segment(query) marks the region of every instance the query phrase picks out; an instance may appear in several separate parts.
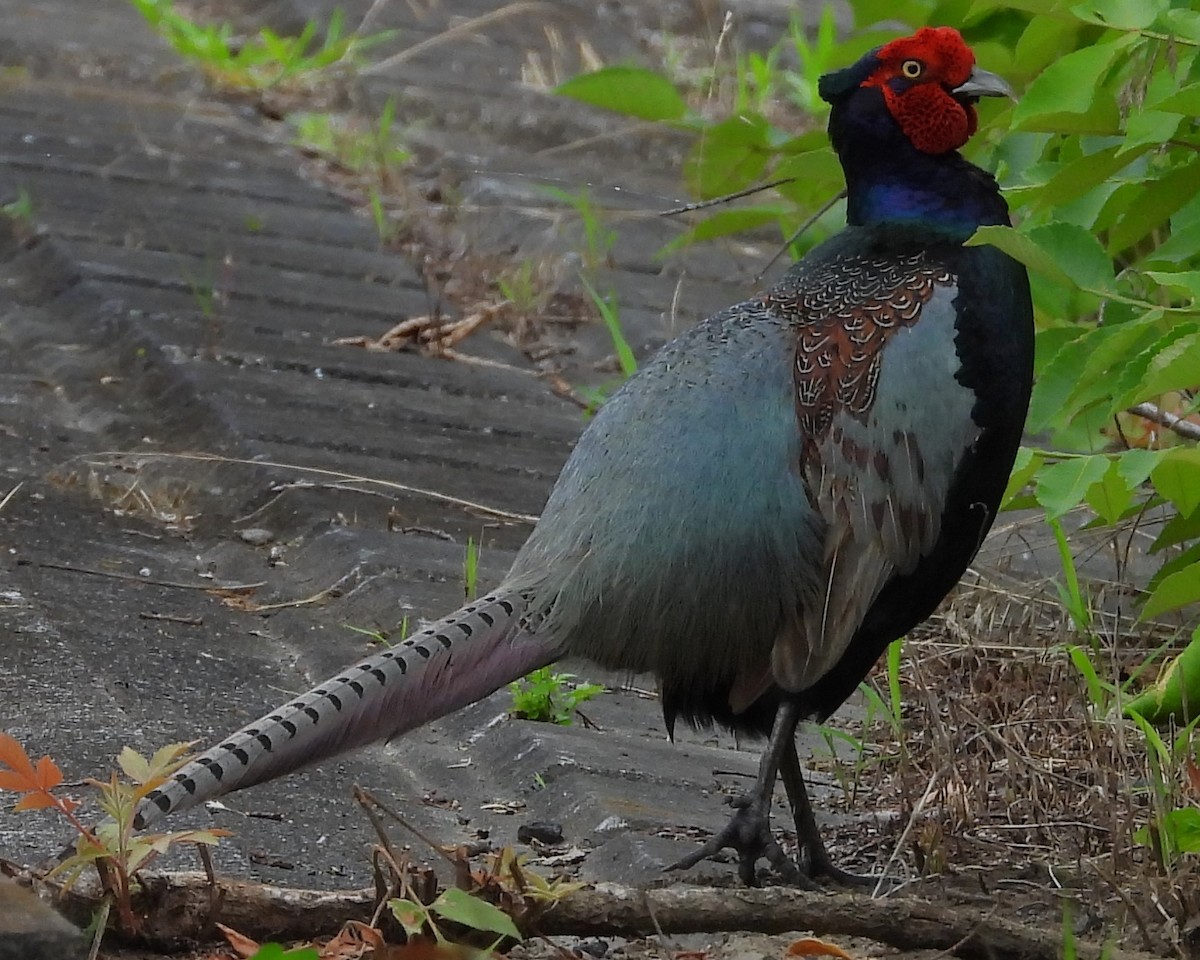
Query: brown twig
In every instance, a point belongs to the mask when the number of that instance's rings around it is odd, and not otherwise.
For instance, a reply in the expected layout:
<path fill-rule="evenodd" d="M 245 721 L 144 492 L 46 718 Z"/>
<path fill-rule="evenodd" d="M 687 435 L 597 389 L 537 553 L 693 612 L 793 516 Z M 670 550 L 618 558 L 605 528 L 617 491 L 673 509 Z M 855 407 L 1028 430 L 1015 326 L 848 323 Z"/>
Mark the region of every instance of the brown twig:
<path fill-rule="evenodd" d="M 39 561 L 36 566 L 43 569 L 50 569 L 83 574 L 175 589 L 238 592 L 252 591 L 266 585 L 265 581 L 250 583 L 223 584 L 215 582 L 199 583 L 188 583 L 155 579 L 114 571 L 107 571 L 50 561 Z"/>
<path fill-rule="evenodd" d="M 1190 440 L 1200 441 L 1200 425 L 1192 421 L 1160 408 L 1154 404 L 1146 402 L 1128 408 L 1127 412 L 1150 420 L 1171 430 L 1180 436 Z"/>

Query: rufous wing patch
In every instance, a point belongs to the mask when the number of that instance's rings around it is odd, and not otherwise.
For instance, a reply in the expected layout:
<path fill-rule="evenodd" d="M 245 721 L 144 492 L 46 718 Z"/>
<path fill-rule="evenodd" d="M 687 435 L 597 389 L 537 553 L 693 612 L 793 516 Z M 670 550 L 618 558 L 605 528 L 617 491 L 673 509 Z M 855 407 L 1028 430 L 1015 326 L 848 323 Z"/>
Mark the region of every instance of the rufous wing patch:
<path fill-rule="evenodd" d="M 898 258 L 844 257 L 825 264 L 794 287 L 780 285 L 765 297 L 767 303 L 795 323 L 794 381 L 796 414 L 802 441 L 799 466 L 811 502 L 827 522 L 823 553 L 825 592 L 820 604 L 797 611 L 796 619 L 776 639 L 772 660 L 773 677 L 786 689 L 802 690 L 816 682 L 840 658 L 884 584 L 897 572 L 909 572 L 936 541 L 943 491 L 929 489 L 919 438 L 903 425 L 886 429 L 872 419 L 885 347 L 891 338 L 916 323 L 939 287 L 954 287 L 955 277 L 943 266 L 916 254 Z"/>

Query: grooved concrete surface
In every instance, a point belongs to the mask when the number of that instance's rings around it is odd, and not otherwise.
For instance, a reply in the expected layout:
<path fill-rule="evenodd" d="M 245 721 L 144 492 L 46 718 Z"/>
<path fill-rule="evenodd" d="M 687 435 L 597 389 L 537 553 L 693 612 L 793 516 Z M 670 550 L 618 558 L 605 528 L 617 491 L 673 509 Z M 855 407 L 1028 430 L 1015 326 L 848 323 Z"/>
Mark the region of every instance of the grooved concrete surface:
<path fill-rule="evenodd" d="M 402 255 L 382 250 L 370 220 L 313 175 L 283 129 L 243 102 L 216 96 L 150 32 L 125 0 L 90 0 L 85 18 L 74 0 L 0 0 L 5 35 L 0 44 L 0 202 L 29 201 L 33 223 L 0 219 L 0 496 L 13 491 L 0 513 L 0 728 L 60 763 L 69 779 L 106 775 L 123 744 L 146 752 L 175 739 L 211 741 L 334 671 L 369 647 L 362 632 L 444 614 L 461 603 L 465 541 L 483 537 L 482 581 L 498 579 L 529 528 L 411 492 L 345 483 L 309 470 L 336 470 L 424 489 L 535 515 L 583 423 L 579 410 L 554 395 L 523 351 L 485 331 L 461 346 L 487 365 L 332 346 L 333 338 L 378 333 L 445 303 Z M 227 799 L 227 810 L 184 814 L 166 826 L 215 824 L 236 831 L 216 855 L 220 870 L 281 883 L 337 887 L 367 882 L 370 829 L 348 796 L 352 782 L 371 788 L 439 841 L 513 843 L 523 822 L 562 822 L 568 847 L 583 849 L 582 877 L 658 883 L 661 866 L 692 848 L 683 828 L 718 829 L 728 813 L 720 800 L 754 771 L 756 756 L 717 736 L 686 735 L 668 744 L 647 679 L 634 688 L 604 695 L 586 712 L 601 729 L 561 728 L 507 720 L 503 693 L 399 741 Z M 456 196 L 445 234 L 475 253 L 514 261 L 576 249 L 568 219 L 537 185 L 595 185 L 627 222 L 611 271 L 634 346 L 646 350 L 701 314 L 743 297 L 767 250 L 707 250 L 661 265 L 652 255 L 678 228 L 646 213 L 675 200 L 680 146 L 521 84 L 521 65 L 532 49 L 547 62 L 585 37 L 607 62 L 635 59 L 662 30 L 711 32 L 706 3 L 557 3 L 554 35 L 526 16 L 455 36 L 363 84 L 356 95 L 376 104 L 393 95 L 417 157 L 411 190 L 440 188 Z M 377 27 L 398 27 L 407 48 L 492 8 L 485 2 L 417 4 L 384 4 Z M 0 816 L 0 856 L 34 863 L 69 838 L 52 818 Z M 572 382 L 605 380 L 592 364 L 612 350 L 602 329 L 575 319 L 561 364 Z M 280 27 L 328 12 L 328 3 L 294 1 L 222 9 Z M 790 4 L 739 4 L 746 41 L 771 40 L 786 23 Z M 189 451 L 225 457 L 219 462 L 159 456 Z M 701 880 L 732 872 L 716 864 L 690 873 Z M 573 664 L 586 678 L 624 682 Z M 352 24 L 370 5 L 348 4 Z M 216 591 L 253 583 L 244 596 Z M 276 608 L 252 612 L 239 598 Z"/>

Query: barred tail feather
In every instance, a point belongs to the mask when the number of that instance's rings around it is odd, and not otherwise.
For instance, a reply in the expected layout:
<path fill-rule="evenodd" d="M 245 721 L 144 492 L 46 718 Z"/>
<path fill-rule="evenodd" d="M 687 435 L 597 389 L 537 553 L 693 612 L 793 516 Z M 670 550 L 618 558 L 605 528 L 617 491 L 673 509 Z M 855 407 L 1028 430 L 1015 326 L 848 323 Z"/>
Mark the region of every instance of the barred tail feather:
<path fill-rule="evenodd" d="M 136 829 L 146 828 L 171 812 L 188 809 L 212 798 L 293 772 L 345 751 L 404 733 L 484 697 L 501 686 L 555 660 L 559 654 L 544 641 L 526 631 L 526 600 L 518 594 L 495 593 L 468 605 L 383 653 L 372 655 L 241 730 L 182 767 L 172 778 L 141 801 L 134 821 Z"/>

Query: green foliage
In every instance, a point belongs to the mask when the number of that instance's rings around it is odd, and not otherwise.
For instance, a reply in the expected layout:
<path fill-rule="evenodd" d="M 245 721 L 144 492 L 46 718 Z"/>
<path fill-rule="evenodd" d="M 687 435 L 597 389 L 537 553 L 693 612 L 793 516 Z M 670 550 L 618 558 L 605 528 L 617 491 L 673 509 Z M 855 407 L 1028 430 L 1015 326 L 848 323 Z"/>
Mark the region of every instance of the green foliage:
<path fill-rule="evenodd" d="M 574 684 L 575 675 L 566 673 L 555 673 L 551 667 L 545 667 L 534 671 L 521 680 L 510 684 L 512 699 L 511 715 L 517 718 L 566 725 L 572 724 L 575 712 L 581 704 L 603 692 L 604 686 L 590 683 Z"/>
<path fill-rule="evenodd" d="M 600 294 L 583 276 L 582 283 L 597 309 L 612 339 L 623 377 L 627 379 L 637 371 L 637 360 L 622 328 L 617 305 L 613 297 Z"/>
<path fill-rule="evenodd" d="M 464 559 L 463 576 L 465 598 L 468 602 L 476 598 L 478 587 L 478 577 L 479 547 L 473 538 L 469 537 Z"/>
<path fill-rule="evenodd" d="M 389 97 L 375 123 L 371 125 L 359 124 L 353 117 L 333 116 L 327 113 L 298 112 L 290 114 L 287 119 L 295 128 L 295 141 L 299 146 L 322 153 L 356 174 L 371 173 L 378 182 L 387 182 L 395 171 L 404 166 L 411 159 L 395 128 L 395 100 Z"/>
<path fill-rule="evenodd" d="M 573 193 L 545 184 L 541 189 L 550 196 L 572 208 L 577 216 L 583 232 L 581 255 L 583 276 L 594 275 L 597 270 L 609 264 L 611 250 L 617 239 L 616 233 L 606 225 L 602 213 L 595 205 L 585 187 Z"/>
<path fill-rule="evenodd" d="M 32 223 L 35 215 L 34 206 L 31 194 L 22 186 L 18 191 L 15 199 L 0 206 L 0 210 L 7 216 L 27 225 Z"/>
<path fill-rule="evenodd" d="M 1156 725 L 1165 725 L 1171 722 L 1186 724 L 1200 716 L 1200 628 L 1197 628 L 1185 649 L 1163 671 L 1157 682 L 1126 704 L 1125 712 L 1129 717 L 1135 714 Z"/>
<path fill-rule="evenodd" d="M 497 907 L 458 888 L 449 888 L 441 893 L 432 903 L 425 905 L 414 899 L 394 899 L 388 902 L 390 909 L 409 937 L 420 936 L 430 932 L 438 943 L 444 944 L 449 942 L 438 923 L 438 918 L 479 931 L 498 935 L 497 944 L 505 938 L 520 940 L 522 936 L 511 918 Z"/>
<path fill-rule="evenodd" d="M 124 779 L 113 773 L 108 782 L 89 779 L 84 782 L 99 791 L 99 805 L 108 818 L 92 830 L 75 816 L 79 803 L 56 792 L 63 784 L 62 772 L 48 755 L 34 763 L 16 739 L 0 731 L 0 790 L 19 794 L 13 812 L 41 809 L 52 809 L 69 822 L 78 835 L 75 853 L 58 863 L 50 874 L 65 874 L 64 886 L 70 887 L 88 867 L 95 867 L 103 890 L 116 910 L 119 928 L 128 935 L 139 932 L 142 921 L 133 909 L 131 897 L 137 872 L 177 843 L 213 845 L 228 832 L 221 830 L 192 830 L 153 834 L 134 834 L 133 821 L 138 804 L 187 761 L 188 743 L 167 744 L 148 759 L 126 746 L 117 757 Z"/>
<path fill-rule="evenodd" d="M 284 951 L 283 947 L 275 943 L 263 944 L 248 960 L 321 960 L 316 949 L 307 947 Z"/>
<path fill-rule="evenodd" d="M 320 76 L 335 68 L 353 68 L 360 65 L 362 52 L 368 47 L 390 38 L 391 33 L 379 33 L 364 37 L 343 34 L 344 22 L 341 12 L 335 10 L 318 41 L 318 23 L 310 20 L 298 36 L 281 36 L 265 27 L 250 37 L 238 37 L 230 23 L 200 24 L 175 9 L 175 0 L 130 0 L 149 24 L 184 58 L 197 62 L 214 82 L 225 88 L 259 92 L 278 87 L 307 88 Z"/>
<path fill-rule="evenodd" d="M 569 79 L 554 91 L 558 94 L 648 121 L 665 121 L 682 119 L 687 108 L 683 98 L 667 78 L 655 72 L 636 67 L 612 66 Z"/>
<path fill-rule="evenodd" d="M 1150 721 L 1137 712 L 1130 712 L 1130 716 L 1145 737 L 1151 777 L 1149 786 L 1152 811 L 1151 822 L 1134 833 L 1134 839 L 1150 848 L 1161 868 L 1170 867 L 1181 854 L 1200 853 L 1200 808 L 1181 799 L 1177 785 L 1182 767 L 1192 795 L 1200 784 L 1200 772 L 1192 758 L 1192 740 L 1197 721 L 1190 722 L 1169 744 Z"/>

